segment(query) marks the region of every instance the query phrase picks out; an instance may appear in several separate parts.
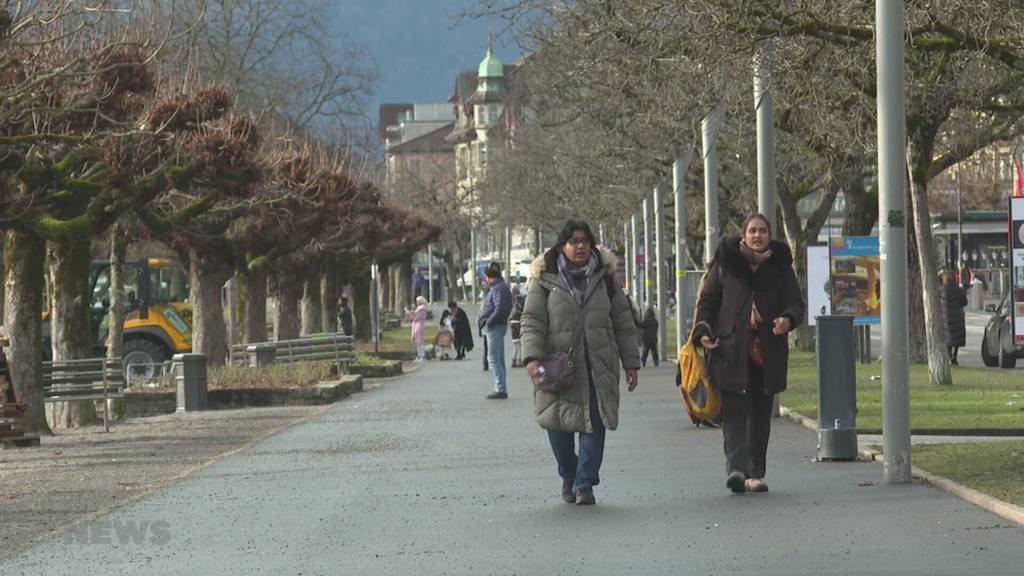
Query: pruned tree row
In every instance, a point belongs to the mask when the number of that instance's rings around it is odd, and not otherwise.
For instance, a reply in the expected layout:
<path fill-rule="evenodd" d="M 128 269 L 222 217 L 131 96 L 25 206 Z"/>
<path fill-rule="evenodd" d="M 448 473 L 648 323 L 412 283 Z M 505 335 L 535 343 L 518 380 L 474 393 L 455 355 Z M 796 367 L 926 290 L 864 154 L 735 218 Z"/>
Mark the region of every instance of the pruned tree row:
<path fill-rule="evenodd" d="M 159 24 L 171 3 L 147 3 L 151 11 L 68 1 L 27 3 L 17 12 L 0 12 L 0 87 L 5 99 L 0 115 L 0 227 L 5 231 L 4 308 L 12 372 L 19 399 L 30 404 L 33 428 L 49 430 L 42 403 L 42 358 L 69 360 L 95 356 L 91 309 L 90 264 L 99 246 L 113 246 L 114 261 L 123 261 L 126 245 L 140 240 L 161 242 L 178 256 L 189 272 L 193 351 L 206 354 L 213 365 L 224 363 L 228 339 L 221 293 L 228 280 L 236 277 L 244 295 L 240 302 L 244 341 L 266 341 L 268 287 L 277 295 L 276 339 L 299 336 L 299 302 L 304 296 L 316 304 L 305 332 L 318 331 L 333 320 L 333 305 L 342 284 L 353 284 L 357 301 L 367 301 L 369 288 L 358 282 L 372 261 L 392 263 L 409 257 L 438 234 L 435 226 L 386 202 L 373 184 L 360 176 L 364 152 L 327 141 L 313 118 L 327 114 L 327 101 L 303 123 L 290 120 L 296 102 L 274 108 L 274 113 L 237 105 L 245 79 L 237 76 L 231 83 L 207 83 L 208 77 L 168 61 L 181 56 L 174 30 L 198 31 L 210 23 L 202 16 L 167 27 Z M 91 419 L 92 403 L 56 404 L 51 422 L 56 426 L 82 425 Z M 111 324 L 119 326 L 124 314 L 124 295 L 114 287 Z M 48 322 L 51 346 L 43 350 L 43 324 Z M 343 99 L 364 90 L 363 84 L 351 84 Z M 119 329 L 105 343 L 117 350 Z"/>

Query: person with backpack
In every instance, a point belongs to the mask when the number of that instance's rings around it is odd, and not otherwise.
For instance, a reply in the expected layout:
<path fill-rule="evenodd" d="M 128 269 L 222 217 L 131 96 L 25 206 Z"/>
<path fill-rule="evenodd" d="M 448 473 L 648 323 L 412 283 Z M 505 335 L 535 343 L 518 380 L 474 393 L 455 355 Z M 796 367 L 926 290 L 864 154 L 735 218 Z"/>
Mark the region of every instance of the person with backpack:
<path fill-rule="evenodd" d="M 657 319 L 653 308 L 648 307 L 643 320 L 640 324 L 642 349 L 641 362 L 642 367 L 646 367 L 646 362 L 650 352 L 653 357 L 653 362 L 655 367 L 659 366 L 658 336 L 659 323 Z"/>
<path fill-rule="evenodd" d="M 691 341 L 709 351 L 708 368 L 711 382 L 721 394 L 721 423 L 727 467 L 727 487 L 734 493 L 769 491 L 765 481 L 767 452 L 774 395 L 785 390 L 788 367 L 788 333 L 796 328 L 803 319 L 804 301 L 792 264 L 792 254 L 787 244 L 772 239 L 770 223 L 764 215 L 757 214 L 746 217 L 741 226 L 742 235 L 722 238 L 705 278 L 697 304 L 696 323 Z"/>
<path fill-rule="evenodd" d="M 572 362 L 568 367 L 571 385 L 557 394 L 534 388 L 534 409 L 536 422 L 547 432 L 562 482 L 561 497 L 565 502 L 580 505 L 595 505 L 594 487 L 599 484 L 606 431 L 618 428 L 619 384 L 620 369 L 625 368 L 627 388 L 631 393 L 637 387 L 640 359 L 636 345 L 636 328 L 625 297 L 615 278 L 616 258 L 611 252 L 598 247 L 589 225 L 579 221 L 568 221 L 553 247 L 533 261 L 522 317 L 522 343 L 524 360 L 531 380 L 537 381 L 545 357 L 557 352 L 569 352 Z M 580 446 L 576 452 L 576 435 Z"/>

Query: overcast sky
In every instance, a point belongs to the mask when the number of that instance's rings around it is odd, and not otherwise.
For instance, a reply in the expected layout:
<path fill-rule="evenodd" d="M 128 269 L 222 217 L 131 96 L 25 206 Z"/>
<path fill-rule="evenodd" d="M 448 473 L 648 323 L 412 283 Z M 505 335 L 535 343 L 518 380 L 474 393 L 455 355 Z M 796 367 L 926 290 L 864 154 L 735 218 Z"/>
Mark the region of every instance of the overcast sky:
<path fill-rule="evenodd" d="M 521 51 L 508 40 L 497 38 L 501 23 L 465 19 L 456 25 L 454 18 L 461 10 L 476 4 L 475 0 L 337 0 L 337 12 L 331 20 L 341 36 L 348 38 L 362 46 L 380 74 L 380 79 L 375 92 L 368 100 L 364 111 L 375 128 L 379 103 L 446 101 L 451 94 L 455 74 L 459 71 L 476 68 L 486 52 L 488 32 L 495 32 L 495 52 L 502 62 L 508 63 L 519 57 Z"/>

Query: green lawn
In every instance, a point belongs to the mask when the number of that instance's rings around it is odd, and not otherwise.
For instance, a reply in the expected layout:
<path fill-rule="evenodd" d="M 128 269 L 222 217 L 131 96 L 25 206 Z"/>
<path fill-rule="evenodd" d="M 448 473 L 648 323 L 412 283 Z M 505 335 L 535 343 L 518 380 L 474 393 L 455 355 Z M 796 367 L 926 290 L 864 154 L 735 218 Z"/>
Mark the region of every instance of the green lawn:
<path fill-rule="evenodd" d="M 1024 467 L 1024 440 L 1007 440 L 1007 441 L 964 444 L 930 444 L 913 446 L 910 461 L 918 467 L 989 495 L 1019 506 L 1024 506 L 1024 484 L 1020 480 L 1020 474 Z"/>
<path fill-rule="evenodd" d="M 1024 428 L 1024 382 L 1019 373 L 952 366 L 954 385 L 947 387 L 933 387 L 928 382 L 927 365 L 910 365 L 910 380 L 911 423 L 913 428 Z M 809 417 L 817 418 L 817 382 L 815 356 L 809 353 L 793 352 L 790 358 L 788 390 L 781 395 L 781 404 Z M 880 376 L 881 367 L 877 363 L 870 365 L 855 364 L 858 407 L 857 422 L 858 428 L 881 428 L 881 382 L 870 378 Z"/>
<path fill-rule="evenodd" d="M 387 328 L 383 330 L 379 347 L 380 351 L 402 351 L 412 353 L 416 352 L 415 344 L 410 339 L 410 328 L 406 323 L 398 327 Z M 424 340 L 428 345 L 432 343 L 439 328 L 436 319 L 428 319 L 424 327 Z M 375 349 L 373 342 L 359 342 L 356 349 L 361 352 L 371 352 Z"/>

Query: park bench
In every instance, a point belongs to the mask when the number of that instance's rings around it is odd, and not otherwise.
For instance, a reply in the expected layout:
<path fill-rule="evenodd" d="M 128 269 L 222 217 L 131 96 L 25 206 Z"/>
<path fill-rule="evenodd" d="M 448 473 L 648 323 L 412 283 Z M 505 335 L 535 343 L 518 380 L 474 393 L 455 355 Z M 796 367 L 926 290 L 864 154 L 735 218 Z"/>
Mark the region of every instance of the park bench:
<path fill-rule="evenodd" d="M 300 339 L 233 345 L 230 350 L 231 364 L 255 366 L 271 363 L 283 363 L 329 361 L 337 365 L 340 373 L 347 373 L 349 364 L 355 361 L 355 352 L 354 337 L 337 333 L 327 333 L 308 336 Z"/>
<path fill-rule="evenodd" d="M 90 358 L 86 359 L 43 362 L 43 402 L 63 402 L 103 400 L 103 419 L 105 431 L 109 431 L 108 399 L 123 397 L 125 382 L 121 358 Z"/>
<path fill-rule="evenodd" d="M 13 385 L 9 377 L 7 361 L 2 349 L 7 342 L 3 340 L 0 344 L 0 447 L 16 446 L 21 447 L 38 446 L 40 442 L 39 435 L 29 432 L 27 418 L 28 406 L 18 401 L 15 395 Z"/>

